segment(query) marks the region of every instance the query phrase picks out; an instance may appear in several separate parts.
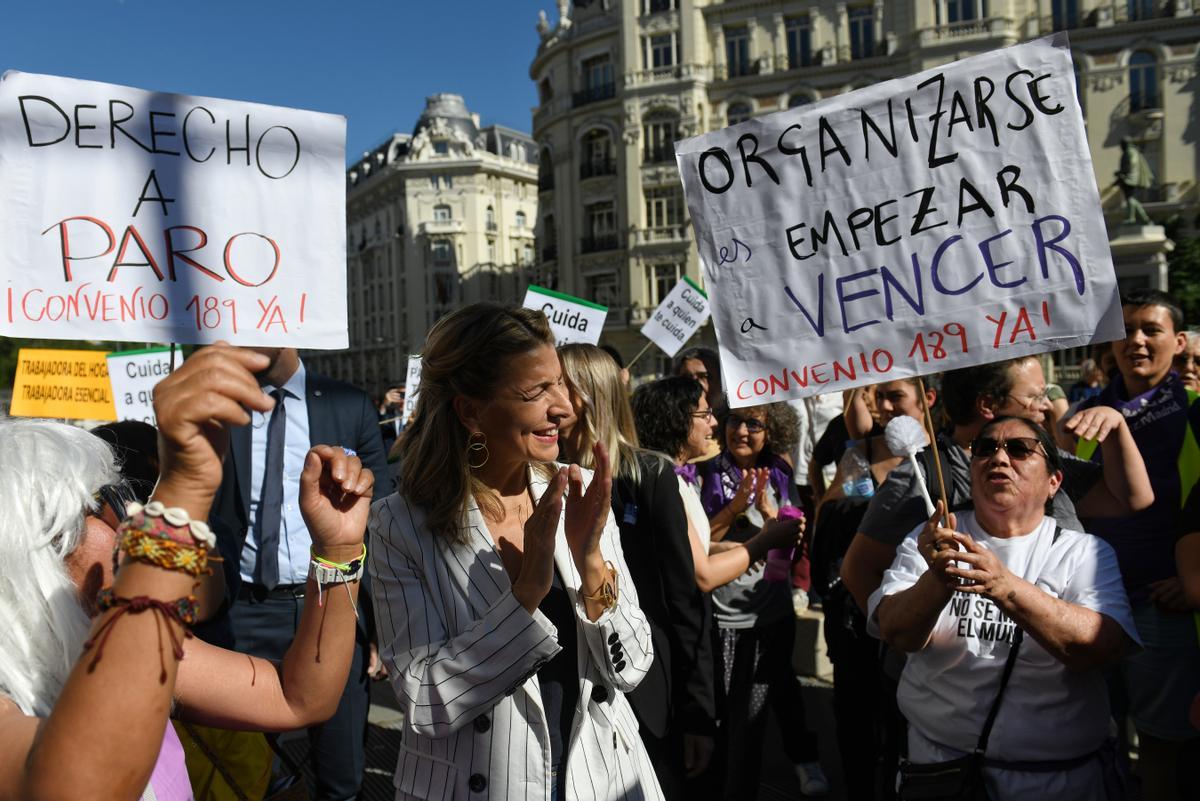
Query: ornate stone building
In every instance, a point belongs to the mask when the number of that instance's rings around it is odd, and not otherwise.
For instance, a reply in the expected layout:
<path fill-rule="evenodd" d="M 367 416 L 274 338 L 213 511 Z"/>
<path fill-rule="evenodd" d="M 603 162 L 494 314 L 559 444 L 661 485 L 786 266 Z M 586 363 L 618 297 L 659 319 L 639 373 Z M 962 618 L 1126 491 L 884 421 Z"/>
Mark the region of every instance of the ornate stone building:
<path fill-rule="evenodd" d="M 540 46 L 529 70 L 540 97 L 532 119 L 538 154 L 540 257 L 544 271 L 557 274 L 559 288 L 611 306 L 604 337 L 629 357 L 644 344 L 637 330 L 682 272 L 699 280 L 700 270 L 673 155 L 673 141 L 1059 30 L 1069 31 L 1092 154 L 1121 281 L 1165 286 L 1165 254 L 1171 247 L 1160 225 L 1124 227 L 1121 192 L 1114 180 L 1124 137 L 1134 140 L 1146 157 L 1157 180 L 1141 197 L 1154 222 L 1180 221 L 1184 234 L 1195 236 L 1200 225 L 1200 79 L 1197 75 L 1200 16 L 1196 0 L 843 0 L 574 0 L 559 0 L 557 22 L 539 19 Z M 655 367 L 648 358 L 638 372 Z"/>
<path fill-rule="evenodd" d="M 387 387 L 404 383 L 408 352 L 419 350 L 428 329 L 441 315 L 465 303 L 485 299 L 520 302 L 528 283 L 537 279 L 535 228 L 537 206 L 535 142 L 527 135 L 498 125 L 483 128 L 458 94 L 439 94 L 429 97 L 411 135 L 397 133 L 365 155 L 347 171 L 347 274 L 350 345 L 346 352 L 306 352 L 304 360 L 316 370 L 358 384 L 378 398 Z"/>

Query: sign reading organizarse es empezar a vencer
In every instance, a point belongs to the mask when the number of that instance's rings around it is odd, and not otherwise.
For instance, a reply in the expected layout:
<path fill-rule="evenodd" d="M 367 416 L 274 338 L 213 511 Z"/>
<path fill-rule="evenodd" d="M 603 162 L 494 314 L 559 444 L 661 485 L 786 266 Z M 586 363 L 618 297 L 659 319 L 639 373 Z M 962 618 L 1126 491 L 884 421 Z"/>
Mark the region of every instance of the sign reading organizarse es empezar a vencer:
<path fill-rule="evenodd" d="M 109 84 L 8 71 L 0 81 L 0 331 L 4 335 L 42 338 L 207 343 L 221 338 L 238 344 L 346 348 L 344 117 L 229 100 L 160 93 Z"/>
<path fill-rule="evenodd" d="M 1065 39 L 1043 39 L 970 58 L 676 143 L 676 152 L 711 302 L 728 399 L 736 408 L 1118 338 L 1124 335 L 1108 241 Z"/>

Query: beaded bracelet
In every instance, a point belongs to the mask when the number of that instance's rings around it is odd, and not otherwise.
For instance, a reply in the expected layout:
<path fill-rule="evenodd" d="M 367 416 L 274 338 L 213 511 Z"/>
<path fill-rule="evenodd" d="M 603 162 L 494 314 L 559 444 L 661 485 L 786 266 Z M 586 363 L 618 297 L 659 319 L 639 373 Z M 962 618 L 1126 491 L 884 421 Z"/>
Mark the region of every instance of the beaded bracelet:
<path fill-rule="evenodd" d="M 185 545 L 171 539 L 163 539 L 146 534 L 139 530 L 122 528 L 119 548 L 132 559 L 170 570 L 182 571 L 196 578 L 207 571 L 209 558 L 207 550 L 204 546 Z"/>
<path fill-rule="evenodd" d="M 310 547 L 310 569 L 309 574 L 317 584 L 318 594 L 318 605 L 323 607 L 323 586 L 328 584 L 341 583 L 346 587 L 348 595 L 351 599 L 354 612 L 357 620 L 358 615 L 357 610 L 353 603 L 348 584 L 361 579 L 367 553 L 365 542 L 360 556 L 348 563 L 340 563 L 320 557 Z"/>
<path fill-rule="evenodd" d="M 127 524 L 131 528 L 162 539 L 175 541 L 183 545 L 200 545 L 210 549 L 216 547 L 216 538 L 208 524 L 202 521 L 191 520 L 185 509 L 174 507 L 167 507 L 159 501 L 152 501 L 144 507 L 136 502 L 127 505 Z"/>
<path fill-rule="evenodd" d="M 136 596 L 131 598 L 117 597 L 112 587 L 101 589 L 98 598 L 98 606 L 102 613 L 114 609 L 118 610 L 100 626 L 95 635 L 87 640 L 83 647 L 85 652 L 97 645 L 95 656 L 89 664 L 87 669 L 90 674 L 102 658 L 104 645 L 117 621 L 125 614 L 156 613 L 162 620 L 163 626 L 156 625 L 159 642 L 160 666 L 160 683 L 166 684 L 167 674 L 161 628 L 165 627 L 172 646 L 172 652 L 177 660 L 181 660 L 184 655 L 181 639 L 169 623 L 173 620 L 184 628 L 183 639 L 193 637 L 188 627 L 196 622 L 198 613 L 198 599 L 191 595 L 172 601 L 165 601 L 147 596 Z"/>

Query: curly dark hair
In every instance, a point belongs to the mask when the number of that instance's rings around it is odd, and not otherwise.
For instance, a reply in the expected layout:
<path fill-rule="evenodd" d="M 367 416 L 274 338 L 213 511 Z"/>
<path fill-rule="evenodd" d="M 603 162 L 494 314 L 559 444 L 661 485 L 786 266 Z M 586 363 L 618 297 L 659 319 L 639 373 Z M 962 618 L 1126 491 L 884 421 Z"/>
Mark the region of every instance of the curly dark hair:
<path fill-rule="evenodd" d="M 692 413 L 696 411 L 703 396 L 703 388 L 699 382 L 687 376 L 674 376 L 642 385 L 635 390 L 632 397 L 634 420 L 640 444 L 644 448 L 661 452 L 674 459 L 682 453 L 690 432 L 692 423 Z"/>
<path fill-rule="evenodd" d="M 796 445 L 799 434 L 799 417 L 789 404 L 782 402 L 759 405 L 724 411 L 719 417 L 718 435 L 722 450 L 726 450 L 726 430 L 728 419 L 735 414 L 739 416 L 759 412 L 764 413 L 766 424 L 766 438 L 763 454 L 790 454 Z"/>

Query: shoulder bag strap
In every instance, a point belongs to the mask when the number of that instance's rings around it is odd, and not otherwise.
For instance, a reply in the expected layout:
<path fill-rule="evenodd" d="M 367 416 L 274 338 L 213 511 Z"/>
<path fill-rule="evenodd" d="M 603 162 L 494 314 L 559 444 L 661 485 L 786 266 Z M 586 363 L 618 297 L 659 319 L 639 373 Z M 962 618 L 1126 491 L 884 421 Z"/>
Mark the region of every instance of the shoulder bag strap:
<path fill-rule="evenodd" d="M 1000 685 L 986 720 L 974 753 L 981 756 L 985 753 L 992 729 L 998 714 L 1004 692 L 1013 671 L 1024 635 L 1023 630 L 1014 624 L 1014 638 L 1003 671 Z M 1062 532 L 1061 526 L 1056 525 L 1052 540 L 1051 547 L 1056 544 Z M 1037 581 L 1035 576 L 1031 583 Z"/>

